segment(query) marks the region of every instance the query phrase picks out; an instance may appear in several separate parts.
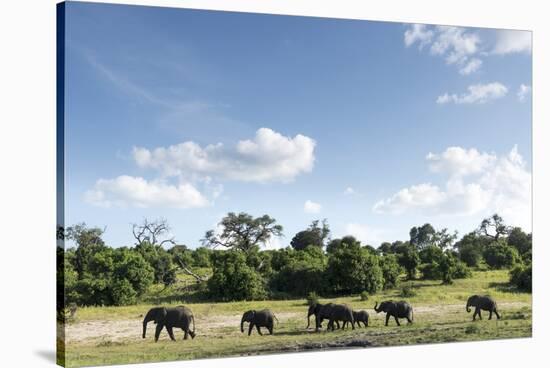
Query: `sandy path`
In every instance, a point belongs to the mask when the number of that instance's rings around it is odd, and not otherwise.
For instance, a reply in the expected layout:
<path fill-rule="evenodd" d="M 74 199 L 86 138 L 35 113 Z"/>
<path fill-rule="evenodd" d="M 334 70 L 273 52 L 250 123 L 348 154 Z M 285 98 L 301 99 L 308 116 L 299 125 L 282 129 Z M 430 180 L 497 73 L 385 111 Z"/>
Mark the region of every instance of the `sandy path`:
<path fill-rule="evenodd" d="M 66 331 L 66 342 L 71 343 L 77 342 L 98 343 L 102 341 L 141 340 L 142 326 L 142 318 L 109 321 L 102 321 L 98 320 L 74 323 L 67 326 Z M 241 314 L 233 314 L 235 315 L 195 316 L 195 320 L 197 332 L 202 336 L 216 337 L 237 334 L 241 334 L 239 329 Z M 414 308 L 415 319 L 422 315 L 428 314 L 432 316 L 465 312 L 465 304 L 440 305 L 422 306 Z M 306 309 L 302 312 L 295 312 L 275 313 L 281 325 L 290 319 L 306 321 Z M 526 306 L 530 307 L 530 303 L 516 302 L 498 303 L 501 310 L 520 308 Z M 148 338 L 154 336 L 155 325 L 149 322 L 147 333 Z M 177 340 L 183 337 L 183 332 L 179 330 L 175 332 Z M 164 331 L 160 338 L 168 338 Z M 373 310 L 368 310 L 371 315 L 375 314 Z"/>

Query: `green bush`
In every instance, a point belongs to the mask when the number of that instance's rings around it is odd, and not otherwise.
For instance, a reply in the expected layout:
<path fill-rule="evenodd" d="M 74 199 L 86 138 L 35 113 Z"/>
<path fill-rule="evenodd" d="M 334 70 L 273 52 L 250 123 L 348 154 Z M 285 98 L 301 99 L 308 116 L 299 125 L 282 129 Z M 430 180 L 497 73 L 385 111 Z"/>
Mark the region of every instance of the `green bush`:
<path fill-rule="evenodd" d="M 369 298 L 369 293 L 365 291 L 364 291 L 362 292 L 361 292 L 360 296 L 360 300 L 363 301 L 367 301 Z"/>
<path fill-rule="evenodd" d="M 209 292 L 212 298 L 227 301 L 252 300 L 262 300 L 266 298 L 267 294 L 264 280 L 258 272 L 247 264 L 245 252 L 237 250 L 214 252 L 212 256 L 213 275 L 208 281 Z"/>
<path fill-rule="evenodd" d="M 321 249 L 315 246 L 311 246 L 299 251 L 292 249 L 282 252 L 277 252 L 272 255 L 272 260 L 276 260 L 278 271 L 274 273 L 270 280 L 270 286 L 273 291 L 278 292 L 286 292 L 295 296 L 304 297 L 310 292 L 322 292 L 327 288 L 325 282 L 326 257 Z"/>
<path fill-rule="evenodd" d="M 510 271 L 510 283 L 520 290 L 526 291 L 528 292 L 532 292 L 532 266 L 530 265 L 527 266 L 519 265 L 515 267 Z"/>
<path fill-rule="evenodd" d="M 513 247 L 509 246 L 503 242 L 495 242 L 486 248 L 484 254 L 484 258 L 486 262 L 491 268 L 496 269 L 510 268 L 520 262 L 520 258 L 517 250 Z"/>
<path fill-rule="evenodd" d="M 401 289 L 401 291 L 400 296 L 406 298 L 413 297 L 417 295 L 416 291 L 415 290 L 411 284 L 405 284 Z"/>
<path fill-rule="evenodd" d="M 395 255 L 391 254 L 386 254 L 379 257 L 379 263 L 382 271 L 383 279 L 383 289 L 388 289 L 396 287 L 398 283 L 402 268 L 399 264 Z"/>
<path fill-rule="evenodd" d="M 329 256 L 327 271 L 327 279 L 330 292 L 338 294 L 352 294 L 366 291 L 370 293 L 374 293 L 382 289 L 384 285 L 382 270 L 380 267 L 378 257 L 357 244 L 349 245 L 345 244 L 334 249 Z"/>

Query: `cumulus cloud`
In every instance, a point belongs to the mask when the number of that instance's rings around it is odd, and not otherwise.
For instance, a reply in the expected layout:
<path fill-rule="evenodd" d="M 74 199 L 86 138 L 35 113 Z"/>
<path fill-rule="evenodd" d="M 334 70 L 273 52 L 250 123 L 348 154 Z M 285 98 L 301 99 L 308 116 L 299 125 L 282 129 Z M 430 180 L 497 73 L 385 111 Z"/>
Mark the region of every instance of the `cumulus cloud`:
<path fill-rule="evenodd" d="M 512 53 L 531 53 L 532 43 L 531 32 L 527 31 L 505 30 L 497 30 L 496 43 L 493 50 L 493 54 L 498 54 L 500 55 Z"/>
<path fill-rule="evenodd" d="M 511 223 L 521 226 L 527 229 L 531 226 L 530 218 L 531 208 L 531 175 L 525 163 L 516 146 L 507 154 L 499 157 L 495 154 L 481 153 L 474 149 L 466 149 L 458 147 L 451 147 L 439 154 L 428 154 L 426 158 L 432 172 L 448 174 L 447 181 L 443 187 L 428 183 L 414 185 L 400 190 L 388 198 L 380 200 L 373 206 L 373 210 L 378 213 L 400 214 L 411 211 L 417 211 L 430 215 L 468 215 L 479 214 L 486 215 L 497 212 Z"/>
<path fill-rule="evenodd" d="M 527 85 L 523 84 L 521 84 L 517 92 L 517 96 L 519 101 L 522 102 L 524 102 L 528 95 L 530 95 L 531 91 L 531 87 Z"/>
<path fill-rule="evenodd" d="M 304 212 L 307 213 L 312 214 L 316 214 L 320 212 L 322 207 L 321 204 L 314 202 L 310 200 L 307 200 L 304 204 Z"/>
<path fill-rule="evenodd" d="M 140 167 L 158 169 L 164 176 L 181 176 L 185 177 L 202 176 L 211 176 L 221 179 L 250 182 L 268 182 L 272 181 L 289 182 L 293 180 L 300 174 L 310 172 L 313 168 L 315 159 L 314 155 L 315 141 L 309 137 L 299 134 L 294 137 L 287 137 L 268 128 L 260 128 L 253 139 L 241 140 L 233 147 L 227 147 L 221 143 L 208 145 L 203 147 L 194 142 L 190 141 L 167 147 L 159 147 L 152 150 L 146 148 L 134 147 L 133 155 L 136 162 Z"/>
<path fill-rule="evenodd" d="M 460 68 L 459 73 L 463 75 L 467 75 L 471 74 L 475 72 L 481 68 L 483 61 L 477 58 L 473 58 L 462 67 Z"/>
<path fill-rule="evenodd" d="M 147 181 L 145 178 L 123 175 L 112 179 L 101 179 L 97 180 L 93 188 L 85 193 L 85 200 L 90 204 L 103 207 L 135 207 L 144 208 L 157 207 L 190 208 L 204 207 L 210 204 L 208 200 L 192 185 L 188 183 L 182 183 L 178 185 L 171 185 L 161 181 Z"/>
<path fill-rule="evenodd" d="M 404 41 L 406 48 L 418 44 L 418 50 L 428 49 L 431 55 L 443 58 L 447 65 L 454 65 L 462 75 L 469 75 L 481 69 L 483 62 L 481 58 L 493 55 L 501 55 L 513 53 L 531 53 L 531 33 L 526 31 L 495 30 L 495 37 L 490 37 L 491 31 L 477 30 L 451 26 L 436 26 L 417 24 L 410 24 L 404 33 Z M 481 35 L 485 37 L 483 41 Z"/>
<path fill-rule="evenodd" d="M 446 93 L 439 96 L 436 100 L 436 104 L 445 104 L 449 103 L 462 104 L 483 104 L 496 99 L 504 97 L 508 92 L 508 88 L 499 82 L 492 82 L 494 83 L 472 85 L 468 87 L 468 92 L 459 95 Z"/>
<path fill-rule="evenodd" d="M 495 155 L 486 153 L 480 153 L 476 148 L 466 149 L 459 147 L 448 147 L 443 153 L 435 154 L 430 152 L 426 157 L 431 171 L 439 173 L 446 173 L 452 176 L 464 176 L 481 173 L 494 164 L 497 158 Z"/>
<path fill-rule="evenodd" d="M 454 65 L 458 67 L 460 73 L 464 75 L 470 74 L 478 70 L 482 66 L 482 61 L 475 56 L 480 52 L 481 40 L 477 33 L 467 31 L 463 28 L 448 26 L 430 26 L 413 24 L 405 31 L 404 38 L 405 45 L 408 47 L 418 43 L 420 50 L 429 45 L 430 54 L 442 57 L 448 65 Z"/>
<path fill-rule="evenodd" d="M 404 39 L 405 45 L 408 47 L 418 42 L 420 50 L 425 46 L 431 42 L 434 35 L 434 32 L 427 27 L 426 25 L 422 24 L 412 24 L 409 29 L 405 30 Z"/>

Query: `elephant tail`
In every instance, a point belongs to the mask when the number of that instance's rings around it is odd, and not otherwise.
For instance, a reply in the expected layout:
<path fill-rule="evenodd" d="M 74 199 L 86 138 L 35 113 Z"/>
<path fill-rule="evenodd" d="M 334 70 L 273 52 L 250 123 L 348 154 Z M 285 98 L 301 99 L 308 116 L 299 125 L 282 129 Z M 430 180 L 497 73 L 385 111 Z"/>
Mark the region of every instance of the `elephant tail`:
<path fill-rule="evenodd" d="M 411 321 L 414 321 L 414 311 L 415 310 L 411 309 Z"/>
<path fill-rule="evenodd" d="M 192 331 L 194 335 L 195 333 L 195 321 L 194 316 L 190 317 L 192 318 L 193 327 Z"/>
<path fill-rule="evenodd" d="M 277 323 L 278 326 L 279 322 L 278 318 L 274 315 L 273 316 Z"/>

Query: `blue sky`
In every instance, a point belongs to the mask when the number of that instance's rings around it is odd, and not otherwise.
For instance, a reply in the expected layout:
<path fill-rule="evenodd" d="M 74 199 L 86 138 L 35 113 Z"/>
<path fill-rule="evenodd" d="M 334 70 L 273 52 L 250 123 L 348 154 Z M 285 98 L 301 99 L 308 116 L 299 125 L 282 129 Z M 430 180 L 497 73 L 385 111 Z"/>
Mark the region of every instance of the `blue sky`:
<path fill-rule="evenodd" d="M 286 246 L 294 234 L 315 219 L 327 218 L 335 237 L 351 233 L 370 245 L 407 238 L 410 227 L 427 222 L 464 233 L 474 229 L 484 217 L 498 211 L 509 222 L 530 230 L 531 144 L 531 38 L 528 32 L 299 17 L 100 4 L 68 3 L 66 19 L 66 225 L 82 222 L 107 229 L 104 238 L 112 246 L 132 245 L 131 222 L 166 217 L 177 240 L 192 247 L 229 211 L 272 215 L 284 228 L 285 237 L 267 246 Z"/>

